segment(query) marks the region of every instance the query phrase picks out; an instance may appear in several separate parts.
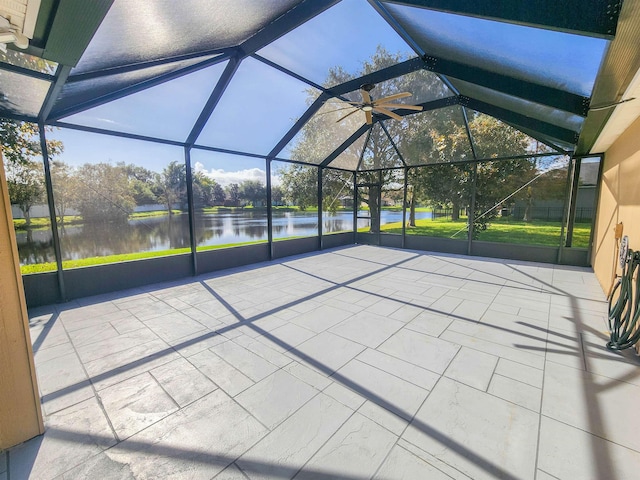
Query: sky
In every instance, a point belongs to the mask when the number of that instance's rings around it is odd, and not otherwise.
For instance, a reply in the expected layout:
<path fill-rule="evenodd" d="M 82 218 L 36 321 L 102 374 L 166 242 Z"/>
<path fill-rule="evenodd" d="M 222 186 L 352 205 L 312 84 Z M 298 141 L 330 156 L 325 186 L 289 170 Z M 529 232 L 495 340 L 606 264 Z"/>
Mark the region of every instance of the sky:
<path fill-rule="evenodd" d="M 518 76 L 538 63 L 552 60 L 558 71 L 544 71 L 539 74 L 565 79 L 576 89 L 590 88 L 575 77 L 577 72 L 594 78 L 605 43 L 600 40 L 534 29 L 388 4 L 389 8 L 422 34 L 420 41 L 445 55 L 459 55 L 460 45 L 470 51 L 477 49 L 490 57 L 490 62 L 508 63 Z M 198 144 L 266 156 L 320 93 L 307 84 L 276 70 L 253 58 L 247 58 L 242 62 L 198 139 Z M 380 44 L 389 51 L 410 57 L 416 54 L 365 0 L 344 0 L 261 50 L 257 53 L 316 83 L 323 83 L 330 68 L 338 65 L 355 74 Z M 226 66 L 224 62 L 64 119 L 65 122 L 180 141 L 185 140 Z M 132 163 L 159 172 L 171 161 L 184 161 L 183 148 L 58 128 L 49 135 L 64 143 L 63 160 L 72 165 L 101 162 Z M 193 149 L 191 153 L 193 167 L 224 184 L 250 179 L 265 179 L 265 160 Z M 526 30 L 536 42 L 522 42 L 520 36 Z M 290 159 L 289 145 L 277 156 Z M 441 37 L 446 31 L 455 33 L 455 38 Z M 504 46 L 519 45 L 516 50 Z M 539 51 L 547 52 L 540 58 Z"/>
<path fill-rule="evenodd" d="M 251 58 L 246 58 L 241 64 L 197 141 L 198 144 L 262 155 L 267 155 L 320 93 L 309 85 Z M 330 67 L 340 65 L 350 72 L 357 72 L 364 61 L 372 55 L 380 43 L 392 52 L 400 52 L 412 57 L 413 51 L 365 0 L 344 0 L 257 53 L 317 83 L 323 83 Z M 225 62 L 61 120 L 65 122 L 124 132 L 184 141 L 225 67 Z M 156 171 L 162 170 L 170 161 L 184 159 L 181 148 L 64 129 L 58 129 L 48 136 L 61 140 L 66 148 L 61 159 L 72 165 L 99 162 L 119 162 L 134 163 Z M 260 159 L 193 149 L 190 155 L 195 168 L 224 183 L 245 179 L 265 178 L 265 161 Z M 358 18 L 358 29 L 353 28 L 353 18 Z M 280 154 L 287 159 L 288 148 Z"/>

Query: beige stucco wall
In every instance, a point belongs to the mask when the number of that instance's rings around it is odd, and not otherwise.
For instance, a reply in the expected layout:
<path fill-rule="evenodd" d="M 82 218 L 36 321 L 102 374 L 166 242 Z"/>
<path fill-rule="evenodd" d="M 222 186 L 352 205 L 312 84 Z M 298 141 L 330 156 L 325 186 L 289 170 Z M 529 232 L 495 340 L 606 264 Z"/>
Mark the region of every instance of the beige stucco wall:
<path fill-rule="evenodd" d="M 629 127 L 605 153 L 605 157 L 594 240 L 594 245 L 592 263 L 595 273 L 605 292 L 608 292 L 612 279 L 615 251 L 614 228 L 617 223 L 622 222 L 624 226 L 624 235 L 628 235 L 630 248 L 640 251 L 640 117 Z"/>
<path fill-rule="evenodd" d="M 17 247 L 2 160 L 0 151 L 0 451 L 22 442 L 39 434 L 44 431 L 29 332 L 27 311 L 19 268 Z"/>

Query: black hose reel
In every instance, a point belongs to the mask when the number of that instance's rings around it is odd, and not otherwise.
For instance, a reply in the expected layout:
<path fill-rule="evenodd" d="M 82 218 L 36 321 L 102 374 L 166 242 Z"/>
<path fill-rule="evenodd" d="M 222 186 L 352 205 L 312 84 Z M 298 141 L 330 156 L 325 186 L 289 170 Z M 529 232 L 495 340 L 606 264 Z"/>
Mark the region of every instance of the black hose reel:
<path fill-rule="evenodd" d="M 624 236 L 621 241 L 619 254 L 620 264 L 622 271 L 621 275 L 617 277 L 609 297 L 608 317 L 610 336 L 610 340 L 605 346 L 611 350 L 621 350 L 632 347 L 640 338 L 640 275 L 638 275 L 640 266 L 640 251 L 635 252 L 628 248 L 628 237 Z"/>

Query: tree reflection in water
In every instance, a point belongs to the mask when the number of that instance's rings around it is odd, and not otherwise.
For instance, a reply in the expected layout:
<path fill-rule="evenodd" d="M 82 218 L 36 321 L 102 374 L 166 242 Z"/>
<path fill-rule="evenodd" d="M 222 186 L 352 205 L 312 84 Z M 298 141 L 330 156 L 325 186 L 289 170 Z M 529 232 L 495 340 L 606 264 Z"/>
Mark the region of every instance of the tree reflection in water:
<path fill-rule="evenodd" d="M 60 236 L 63 261 L 99 256 L 188 248 L 190 244 L 188 214 L 181 215 L 150 217 L 130 220 L 124 224 L 89 223 L 82 225 L 68 225 L 60 229 Z M 197 245 L 201 247 L 266 240 L 268 236 L 266 211 L 245 211 L 241 212 L 197 213 L 195 221 Z M 16 233 L 21 265 L 55 262 L 51 230 L 21 230 Z M 317 235 L 317 212 L 283 212 L 275 210 L 273 217 L 273 238 L 281 238 Z M 323 221 L 323 234 L 343 231 L 353 231 L 353 212 L 340 212 L 332 215 L 325 214 Z M 387 218 L 383 223 L 401 220 L 401 212 L 382 212 Z"/>

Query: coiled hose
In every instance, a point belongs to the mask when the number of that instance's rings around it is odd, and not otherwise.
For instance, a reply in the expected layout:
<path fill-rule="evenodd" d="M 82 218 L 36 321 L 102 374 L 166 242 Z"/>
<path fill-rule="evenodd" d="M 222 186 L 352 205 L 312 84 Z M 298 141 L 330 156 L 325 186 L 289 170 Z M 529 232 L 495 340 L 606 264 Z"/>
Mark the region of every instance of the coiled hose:
<path fill-rule="evenodd" d="M 616 281 L 609 297 L 609 304 L 608 315 L 610 335 L 610 340 L 605 346 L 611 350 L 622 350 L 633 346 L 640 338 L 640 328 L 638 324 L 640 317 L 640 277 L 637 273 L 640 266 L 640 252 L 629 251 L 621 275 Z M 635 278 L 635 289 L 634 286 L 634 276 Z"/>

